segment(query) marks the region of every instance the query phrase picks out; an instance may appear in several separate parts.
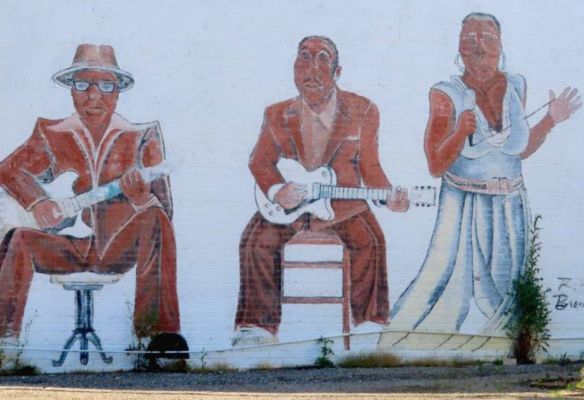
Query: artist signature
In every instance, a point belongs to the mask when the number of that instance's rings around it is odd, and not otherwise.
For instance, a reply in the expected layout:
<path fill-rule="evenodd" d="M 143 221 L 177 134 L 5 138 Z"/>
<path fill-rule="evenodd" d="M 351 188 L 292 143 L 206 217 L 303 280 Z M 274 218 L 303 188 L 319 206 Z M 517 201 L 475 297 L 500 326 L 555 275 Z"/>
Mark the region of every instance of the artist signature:
<path fill-rule="evenodd" d="M 558 286 L 553 295 L 552 296 L 554 300 L 553 305 L 555 309 L 560 311 L 568 309 L 580 309 L 584 308 L 584 280 L 577 281 L 568 277 L 558 277 Z"/>

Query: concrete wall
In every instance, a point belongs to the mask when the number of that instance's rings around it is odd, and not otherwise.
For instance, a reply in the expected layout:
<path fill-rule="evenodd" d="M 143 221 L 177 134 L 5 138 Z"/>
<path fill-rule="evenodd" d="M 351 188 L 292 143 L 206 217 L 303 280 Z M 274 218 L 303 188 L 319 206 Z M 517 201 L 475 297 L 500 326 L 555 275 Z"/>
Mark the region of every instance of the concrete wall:
<path fill-rule="evenodd" d="M 381 165 L 394 185 L 440 185 L 440 180 L 430 177 L 423 148 L 430 86 L 459 73 L 455 60 L 462 17 L 473 11 L 491 12 L 500 20 L 507 72 L 523 74 L 527 82 L 527 112 L 548 101 L 548 90 L 558 91 L 567 86 L 584 88 L 582 73 L 582 3 L 575 0 L 515 2 L 503 1 L 261 1 L 62 1 L 4 1 L 1 7 L 0 114 L 3 124 L 0 158 L 6 157 L 30 135 L 37 117 L 64 118 L 74 112 L 69 92 L 50 81 L 51 74 L 68 66 L 79 43 L 112 44 L 122 68 L 134 74 L 136 87 L 120 95 L 117 111 L 132 122 L 159 121 L 164 133 L 167 157 L 181 162 L 171 174 L 177 254 L 177 278 L 181 331 L 193 352 L 208 352 L 208 363 L 223 361 L 238 367 L 251 367 L 265 361 L 277 366 L 312 363 L 320 347 L 313 340 L 321 336 L 335 336 L 336 355 L 346 355 L 341 337 L 342 314 L 340 305 L 285 305 L 278 335 L 279 345 L 245 349 L 231 347 L 239 288 L 239 244 L 242 231 L 255 210 L 254 179 L 246 165 L 261 128 L 264 108 L 297 95 L 292 69 L 299 40 L 313 34 L 330 36 L 338 46 L 343 73 L 337 85 L 366 97 L 377 104 L 380 113 L 379 150 Z M 584 139 L 580 132 L 584 115 L 582 111 L 554 129 L 541 149 L 522 164 L 531 213 L 543 215 L 541 269 L 552 310 L 551 353 L 578 356 L 583 346 L 584 277 L 581 253 L 584 210 L 580 179 L 584 171 L 580 160 Z M 114 355 L 114 362 L 107 366 L 92 352 L 88 366 L 81 366 L 77 354 L 71 353 L 62 368 L 51 366 L 74 326 L 74 296 L 43 274 L 35 274 L 30 288 L 20 340 L 27 348 L 21 357 L 48 372 L 83 369 L 98 370 L 130 368 L 132 359 L 122 352 L 135 341 L 131 324 L 135 287 L 135 270 L 131 270 L 118 282 L 95 292 L 95 326 L 105 349 Z M 425 258 L 436 219 L 437 208 L 413 208 L 403 215 L 373 207 L 387 242 L 389 301 L 391 307 L 415 277 Z M 471 298 L 469 315 L 455 334 L 457 343 L 477 343 L 472 346 L 439 346 L 448 336 L 424 348 L 424 336 L 398 348 L 392 348 L 400 337 L 384 339 L 362 327 L 352 339 L 352 351 L 383 349 L 415 356 L 454 356 L 464 349 L 469 357 L 503 357 L 510 343 L 503 341 L 489 349 L 471 335 L 480 333 L 486 319 Z M 310 276 L 308 281 L 326 291 L 338 291 L 340 275 Z M 545 110 L 529 120 L 532 125 L 544 116 Z M 191 355 L 192 365 L 198 365 L 200 353 Z M 446 329 L 438 324 L 427 331 L 440 332 Z"/>

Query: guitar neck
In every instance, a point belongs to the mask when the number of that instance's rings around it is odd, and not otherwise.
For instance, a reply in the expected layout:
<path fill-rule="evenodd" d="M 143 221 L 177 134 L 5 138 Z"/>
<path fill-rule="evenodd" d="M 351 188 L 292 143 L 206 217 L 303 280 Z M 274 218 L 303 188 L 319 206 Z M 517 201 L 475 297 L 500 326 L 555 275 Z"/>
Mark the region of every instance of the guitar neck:
<path fill-rule="evenodd" d="M 81 194 L 69 199 L 73 207 L 74 212 L 77 212 L 83 209 L 98 203 L 115 197 L 122 193 L 119 179 L 82 194 Z"/>
<path fill-rule="evenodd" d="M 68 214 L 72 215 L 88 207 L 117 196 L 122 193 L 120 182 L 120 178 L 105 185 L 96 188 L 88 192 L 80 194 L 67 200 L 65 206 L 68 210 Z M 166 175 L 168 167 L 164 164 L 162 164 L 155 166 L 138 170 L 141 174 L 144 181 L 149 182 Z"/>
<path fill-rule="evenodd" d="M 347 187 L 317 184 L 316 191 L 318 198 L 356 200 L 386 200 L 392 192 L 392 189 L 379 189 L 359 187 Z"/>

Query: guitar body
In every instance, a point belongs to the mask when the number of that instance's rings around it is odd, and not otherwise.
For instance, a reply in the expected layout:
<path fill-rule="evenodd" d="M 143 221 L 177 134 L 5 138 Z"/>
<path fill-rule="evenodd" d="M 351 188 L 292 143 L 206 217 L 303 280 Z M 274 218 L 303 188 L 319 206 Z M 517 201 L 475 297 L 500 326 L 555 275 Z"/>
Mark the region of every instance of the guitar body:
<path fill-rule="evenodd" d="M 9 230 L 16 227 L 22 227 L 42 230 L 49 233 L 72 236 L 78 238 L 82 238 L 87 237 L 93 234 L 92 229 L 84 223 L 80 216 L 75 216 L 67 217 L 60 225 L 53 228 L 45 229 L 39 228 L 31 212 L 23 209 L 18 202 L 5 192 L 2 192 L 0 203 L 0 232 L 3 236 Z M 49 198 L 60 204 L 66 199 L 73 198 L 75 194 L 72 189 L 73 184 L 78 177 L 76 173 L 69 171 L 60 175 L 53 181 L 42 185 Z"/>
<path fill-rule="evenodd" d="M 43 185 L 43 188 L 50 198 L 60 204 L 63 204 L 66 200 L 75 197 L 72 187 L 78 176 L 75 172 L 68 171 L 58 176 L 58 177 L 51 182 Z M 91 236 L 93 234 L 93 230 L 83 222 L 81 215 L 75 215 L 65 219 L 59 226 L 44 230 L 47 232 L 51 233 L 70 236 L 78 238 L 83 238 Z M 32 219 L 32 214 L 30 216 Z"/>
<path fill-rule="evenodd" d="M 42 183 L 41 185 L 50 199 L 58 203 L 65 216 L 64 221 L 58 226 L 48 229 L 41 229 L 46 232 L 78 238 L 85 238 L 93 235 L 93 230 L 82 221 L 81 214 L 82 210 L 90 206 L 114 197 L 122 193 L 119 180 L 116 180 L 82 194 L 74 194 L 73 189 L 73 184 L 78 179 L 78 175 L 70 170 L 58 176 L 51 183 Z M 0 190 L 0 235 L 4 236 L 10 229 L 18 227 L 26 227 L 40 230 L 31 212 L 26 211 L 6 192 Z M 174 163 L 166 161 L 156 166 L 138 169 L 146 183 L 158 178 L 167 176 Z"/>
<path fill-rule="evenodd" d="M 313 171 L 307 171 L 301 164 L 294 160 L 290 159 L 280 159 L 276 166 L 286 182 L 294 182 L 307 185 L 308 194 L 307 199 L 295 209 L 291 210 L 285 210 L 278 204 L 269 200 L 256 183 L 255 190 L 255 200 L 259 211 L 264 218 L 270 222 L 276 224 L 289 224 L 295 221 L 303 214 L 308 213 L 322 220 L 331 221 L 336 217 L 330 199 L 318 198 L 317 194 L 313 192 L 314 184 L 332 185 L 336 185 L 336 174 L 331 168 L 321 167 Z"/>

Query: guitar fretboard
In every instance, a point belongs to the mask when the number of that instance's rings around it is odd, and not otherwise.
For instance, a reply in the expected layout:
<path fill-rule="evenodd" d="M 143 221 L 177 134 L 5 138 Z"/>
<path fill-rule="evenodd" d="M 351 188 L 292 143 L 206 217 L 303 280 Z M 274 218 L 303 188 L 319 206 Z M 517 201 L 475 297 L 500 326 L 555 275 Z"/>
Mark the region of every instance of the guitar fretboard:
<path fill-rule="evenodd" d="M 338 199 L 348 199 L 371 200 L 385 200 L 391 194 L 392 190 L 388 189 L 361 188 L 357 187 L 346 187 L 327 185 L 320 185 L 319 198 Z"/>
<path fill-rule="evenodd" d="M 122 193 L 119 179 L 107 184 L 96 188 L 88 192 L 80 194 L 70 198 L 62 200 L 60 204 L 62 208 L 67 216 L 73 216 L 83 209 L 106 200 L 114 197 Z M 146 182 L 150 182 L 157 178 L 165 176 L 168 172 L 168 167 L 167 163 L 163 163 L 156 166 L 140 169 L 138 170 Z"/>
<path fill-rule="evenodd" d="M 74 197 L 70 199 L 74 208 L 75 212 L 81 211 L 83 209 L 103 201 L 114 197 L 122 193 L 121 187 L 118 179 L 108 184 L 86 193 L 81 194 Z"/>
<path fill-rule="evenodd" d="M 383 201 L 388 199 L 393 193 L 393 189 L 389 188 L 384 188 L 346 187 L 330 185 L 324 185 L 316 183 L 314 188 L 314 192 L 321 199 L 331 199 L 336 200 L 340 199 L 351 200 L 364 200 Z M 415 206 L 426 207 L 434 206 L 436 203 L 436 191 L 434 186 L 415 186 L 408 189 L 408 194 L 411 204 Z"/>

